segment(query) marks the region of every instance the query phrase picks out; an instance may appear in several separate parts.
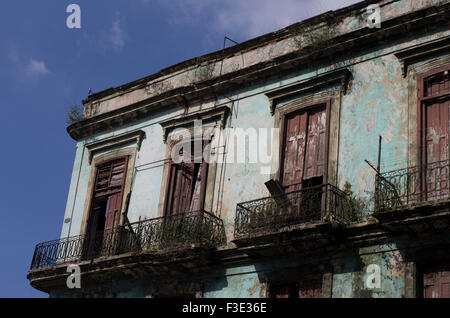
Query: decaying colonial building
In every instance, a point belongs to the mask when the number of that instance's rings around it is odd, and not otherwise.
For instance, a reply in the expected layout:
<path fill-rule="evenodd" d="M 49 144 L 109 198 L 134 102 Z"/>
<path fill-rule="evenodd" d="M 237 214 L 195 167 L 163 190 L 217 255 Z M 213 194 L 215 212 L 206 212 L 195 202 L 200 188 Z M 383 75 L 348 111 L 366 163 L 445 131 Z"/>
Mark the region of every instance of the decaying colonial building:
<path fill-rule="evenodd" d="M 309 19 L 280 30 L 167 68 L 147 77 L 90 95 L 84 101 L 84 119 L 69 126 L 68 133 L 78 144 L 60 239 L 37 244 L 28 276 L 31 285 L 53 297 L 443 297 L 450 297 L 450 172 L 449 168 L 450 46 L 450 5 L 448 0 L 383 0 L 363 2 Z M 238 150 L 236 132 L 239 128 L 247 134 L 245 146 L 247 150 L 262 139 L 268 140 L 269 160 L 261 160 L 260 145 L 257 159 L 252 163 L 250 150 L 243 155 L 244 162 L 222 160 Z M 69 289 L 66 285 L 68 264 L 80 265 L 82 289 Z M 367 20 L 373 12 L 381 14 L 381 25 Z M 182 138 L 187 132 L 192 133 L 190 139 Z M 257 141 L 252 140 L 251 132 L 256 132 Z M 261 131 L 278 132 L 263 135 Z"/>

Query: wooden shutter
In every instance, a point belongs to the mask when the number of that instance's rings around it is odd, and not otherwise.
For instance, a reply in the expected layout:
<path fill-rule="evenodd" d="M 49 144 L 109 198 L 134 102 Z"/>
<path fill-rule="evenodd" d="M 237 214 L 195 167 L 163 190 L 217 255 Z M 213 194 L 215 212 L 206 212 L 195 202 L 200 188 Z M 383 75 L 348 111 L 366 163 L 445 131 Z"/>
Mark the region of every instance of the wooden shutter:
<path fill-rule="evenodd" d="M 438 265 L 433 265 L 426 268 L 423 272 L 423 298 L 450 298 L 450 264 L 440 264 Z"/>
<path fill-rule="evenodd" d="M 283 169 L 282 184 L 285 189 L 285 192 L 289 192 L 301 189 L 302 178 L 303 174 L 303 169 L 306 139 L 307 117 L 307 112 L 297 113 L 286 117 L 285 133 L 284 140 L 284 158 Z"/>
<path fill-rule="evenodd" d="M 121 192 L 123 189 L 124 181 L 125 181 L 128 158 L 126 157 L 107 162 L 97 167 L 96 180 L 94 188 L 94 197 L 105 196 L 115 192 Z"/>
<path fill-rule="evenodd" d="M 107 229 L 111 229 L 116 228 L 119 222 L 120 217 L 120 213 L 122 202 L 122 194 L 120 191 L 119 193 L 109 196 L 107 206 L 106 218 L 105 223 L 105 230 Z"/>
<path fill-rule="evenodd" d="M 204 200 L 207 182 L 208 163 L 203 157 L 203 154 L 206 149 L 210 151 L 210 144 L 211 140 L 202 140 L 202 150 L 201 154 L 194 154 L 193 161 L 195 162 L 194 179 L 194 184 L 192 190 L 193 192 L 190 206 L 189 211 L 193 212 L 202 210 L 204 206 Z M 209 157 L 209 151 L 208 154 Z M 197 157 L 194 156 L 197 155 Z"/>
<path fill-rule="evenodd" d="M 300 281 L 298 286 L 298 297 L 301 298 L 322 298 L 322 280 L 323 279 L 320 278 L 316 279 L 312 279 Z"/>
<path fill-rule="evenodd" d="M 271 288 L 271 298 L 289 298 L 290 292 L 290 285 L 286 284 L 284 285 L 276 285 Z"/>
<path fill-rule="evenodd" d="M 432 103 L 426 106 L 426 113 L 427 127 L 426 132 L 427 158 L 427 163 L 433 163 L 448 159 L 448 138 L 449 130 L 448 132 L 449 120 L 449 104 L 447 100 L 443 102 L 438 102 Z"/>
<path fill-rule="evenodd" d="M 322 278 L 306 279 L 293 283 L 276 285 L 272 285 L 270 294 L 272 298 L 322 298 Z"/>
<path fill-rule="evenodd" d="M 180 163 L 182 164 L 172 164 L 171 171 L 172 174 L 170 180 L 171 184 L 169 188 L 169 193 L 168 208 L 167 212 L 169 215 L 186 212 L 190 206 L 191 197 L 192 193 L 193 179 L 193 173 L 194 165 L 192 164 Z"/>
<path fill-rule="evenodd" d="M 296 191 L 302 188 L 303 181 L 309 179 L 317 177 L 322 177 L 326 176 L 328 131 L 327 130 L 328 125 L 327 110 L 327 106 L 322 106 L 292 113 L 285 116 L 285 126 L 283 148 L 282 184 L 286 192 Z"/>
<path fill-rule="evenodd" d="M 305 170 L 303 180 L 304 180 L 316 177 L 324 176 L 325 168 L 325 160 L 327 127 L 326 110 L 324 106 L 319 109 L 315 109 L 309 114 L 308 123 L 307 143 L 305 157 Z"/>
<path fill-rule="evenodd" d="M 207 176 L 207 172 L 208 166 L 207 162 L 195 163 L 195 159 L 193 155 L 190 163 L 186 162 L 182 162 L 178 164 L 172 163 L 170 169 L 168 193 L 167 191 L 166 215 L 171 215 L 177 213 L 200 211 L 203 207 Z M 209 141 L 204 141 L 203 148 L 206 146 Z M 184 154 L 180 153 L 181 157 Z"/>
<path fill-rule="evenodd" d="M 97 167 L 96 176 L 90 214 L 88 222 L 88 232 L 92 234 L 97 227 L 97 220 L 100 216 L 96 215 L 101 211 L 95 211 L 95 209 L 99 209 L 99 202 L 102 200 L 107 200 L 105 227 L 106 230 L 117 226 L 120 218 L 120 213 L 123 195 L 123 190 L 125 182 L 128 157 L 124 157 L 107 162 Z"/>
<path fill-rule="evenodd" d="M 100 253 L 100 246 L 98 240 L 98 232 L 103 232 L 104 238 L 108 240 L 112 238 L 105 230 L 110 230 L 117 227 L 119 223 L 121 210 L 124 186 L 126 178 L 126 172 L 128 164 L 128 157 L 123 157 L 106 162 L 96 167 L 96 174 L 90 206 L 89 215 L 86 226 L 86 242 L 83 248 L 83 257 L 92 256 L 97 255 L 94 253 Z"/>
<path fill-rule="evenodd" d="M 423 144 L 424 157 L 423 168 L 423 180 L 422 184 L 426 194 L 422 196 L 425 199 L 438 199 L 449 195 L 449 177 L 448 164 L 440 162 L 449 160 L 449 131 L 450 119 L 449 115 L 450 99 L 450 83 L 449 72 L 450 66 L 435 72 L 420 78 L 421 84 L 421 89 L 419 95 L 419 101 L 422 106 L 423 125 L 424 129 Z"/>
<path fill-rule="evenodd" d="M 203 203 L 204 193 L 206 186 L 207 170 L 207 166 L 208 166 L 206 162 L 204 162 L 200 164 L 196 164 L 197 166 L 197 170 L 199 170 L 195 172 L 195 185 L 194 183 L 192 198 L 190 207 L 189 211 L 198 211 L 202 209 L 203 207 Z"/>

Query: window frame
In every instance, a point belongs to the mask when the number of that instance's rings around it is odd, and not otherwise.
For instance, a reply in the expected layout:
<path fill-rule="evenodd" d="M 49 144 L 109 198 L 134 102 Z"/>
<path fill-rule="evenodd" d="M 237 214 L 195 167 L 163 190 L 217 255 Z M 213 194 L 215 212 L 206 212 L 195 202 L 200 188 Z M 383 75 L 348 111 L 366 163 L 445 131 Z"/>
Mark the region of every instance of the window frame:
<path fill-rule="evenodd" d="M 423 106 L 423 102 L 448 95 L 450 95 L 450 90 L 448 93 L 442 94 L 438 96 L 428 97 L 424 97 L 425 88 L 424 87 L 424 81 L 426 78 L 450 69 L 450 64 L 447 64 L 420 74 L 417 77 L 417 130 L 418 152 L 418 161 L 420 166 L 426 166 L 427 162 L 426 161 L 427 152 L 426 145 L 426 121 L 425 110 Z"/>
<path fill-rule="evenodd" d="M 276 298 L 272 290 L 276 287 L 287 286 L 288 288 L 288 298 L 295 298 L 299 299 L 300 286 L 302 282 L 311 281 L 315 281 L 320 282 L 320 297 L 311 297 L 314 298 L 324 298 L 324 285 L 325 273 L 320 273 L 316 274 L 308 275 L 288 280 L 278 280 L 280 281 L 275 280 L 268 283 L 268 289 L 267 298 Z M 296 297 L 290 297 L 295 296 Z"/>
<path fill-rule="evenodd" d="M 91 193 L 89 199 L 89 205 L 88 214 L 86 219 L 84 233 L 89 234 L 90 232 L 90 221 L 92 217 L 93 204 L 95 199 L 97 198 L 96 193 L 96 186 L 98 179 L 98 174 L 99 168 L 108 164 L 115 161 L 124 160 L 124 176 L 122 180 L 122 184 L 120 188 L 121 190 L 106 193 L 107 196 L 114 194 L 121 193 L 121 199 L 122 203 L 125 191 L 125 187 L 128 174 L 127 172 L 130 159 L 129 155 L 124 156 L 120 156 L 112 158 L 96 163 L 94 167 L 94 181 L 92 185 Z M 121 215 L 119 216 L 118 225 L 120 225 Z M 120 214 L 123 207 L 123 204 L 121 204 Z"/>
<path fill-rule="evenodd" d="M 186 211 L 171 213 L 169 212 L 170 207 L 169 203 L 171 197 L 176 189 L 172 189 L 174 180 L 173 181 L 174 166 L 178 166 L 184 163 L 175 163 L 170 157 L 168 167 L 167 180 L 165 193 L 164 197 L 163 216 L 168 217 L 171 215 L 181 213 L 186 213 Z M 200 205 L 199 209 L 187 212 L 197 212 L 205 209 L 205 205 L 206 189 L 207 183 L 209 166 L 208 162 L 204 161 L 203 152 L 207 142 L 210 142 L 210 140 L 205 140 L 201 139 L 202 145 L 202 163 L 193 163 L 195 172 L 195 165 L 198 164 L 200 165 L 199 169 L 201 169 L 200 198 Z M 180 142 L 187 142 L 182 140 L 175 142 L 171 143 L 169 147 L 169 156 L 171 153 L 173 148 Z M 195 183 L 194 181 L 190 188 L 191 194 L 190 204 L 192 204 L 192 199 L 194 194 L 195 188 Z M 194 138 L 190 142 L 191 147 L 193 148 L 194 142 L 198 142 L 199 139 Z M 191 158 L 195 160 L 193 153 Z"/>
<path fill-rule="evenodd" d="M 326 120 L 326 140 L 325 145 L 324 156 L 325 160 L 324 167 L 323 184 L 326 184 L 328 181 L 329 149 L 330 135 L 330 128 L 331 120 L 330 116 L 331 112 L 331 104 L 330 100 L 320 102 L 306 105 L 288 109 L 280 112 L 281 121 L 280 122 L 280 127 L 281 131 L 279 139 L 279 154 L 278 173 L 277 178 L 280 183 L 284 182 L 283 181 L 284 166 L 285 152 L 285 142 L 287 130 L 287 122 L 286 118 L 291 115 L 295 113 L 305 112 L 309 112 L 319 108 L 325 106 Z M 303 175 L 302 178 L 303 181 Z"/>

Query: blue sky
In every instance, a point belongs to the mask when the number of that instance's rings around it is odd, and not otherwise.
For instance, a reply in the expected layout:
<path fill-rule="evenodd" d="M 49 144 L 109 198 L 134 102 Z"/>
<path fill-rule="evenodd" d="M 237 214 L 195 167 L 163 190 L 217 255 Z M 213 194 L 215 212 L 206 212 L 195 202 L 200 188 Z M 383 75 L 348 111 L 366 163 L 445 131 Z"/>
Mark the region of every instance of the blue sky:
<path fill-rule="evenodd" d="M 31 288 L 26 277 L 36 243 L 58 238 L 61 229 L 75 151 L 75 143 L 66 132 L 66 110 L 70 104 L 80 104 L 90 88 L 95 92 L 115 86 L 149 75 L 175 63 L 221 49 L 224 35 L 240 42 L 281 28 L 314 15 L 358 2 L 357 0 L 216 0 L 126 0 L 120 1 L 64 0 L 10 0 L 1 2 L 0 17 L 0 135 L 3 141 L 0 159 L 1 174 L 0 191 L 0 297 L 45 297 L 47 295 Z M 66 8 L 71 2 L 81 6 L 81 29 L 67 29 L 66 24 Z"/>

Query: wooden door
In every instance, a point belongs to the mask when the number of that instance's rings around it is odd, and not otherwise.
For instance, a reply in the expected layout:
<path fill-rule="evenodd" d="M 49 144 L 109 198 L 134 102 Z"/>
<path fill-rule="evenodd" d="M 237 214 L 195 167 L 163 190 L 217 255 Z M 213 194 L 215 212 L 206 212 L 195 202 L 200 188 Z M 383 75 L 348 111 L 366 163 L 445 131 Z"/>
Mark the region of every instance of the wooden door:
<path fill-rule="evenodd" d="M 191 157 L 189 161 L 184 159 L 183 149 L 180 151 L 181 163 L 171 163 L 169 171 L 169 181 L 165 206 L 165 216 L 181 213 L 199 211 L 203 209 L 206 185 L 208 164 L 207 162 L 200 160 L 195 160 L 194 154 L 191 154 Z M 203 150 L 210 141 L 203 141 Z M 195 147 L 192 143 L 191 147 Z"/>
<path fill-rule="evenodd" d="M 422 126 L 424 132 L 422 142 L 423 146 L 422 163 L 422 199 L 426 200 L 430 200 L 443 198 L 449 196 L 449 171 L 448 167 L 449 153 L 449 131 L 450 119 L 449 115 L 450 99 L 450 84 L 449 73 L 450 67 L 448 67 L 423 75 L 420 79 L 419 101 L 422 111 Z"/>
<path fill-rule="evenodd" d="M 325 165 L 326 157 L 325 159 L 326 145 L 327 127 L 326 110 L 324 106 L 313 110 L 309 112 L 307 140 L 306 148 L 303 180 L 311 179 L 317 177 L 321 177 L 325 175 Z"/>
<path fill-rule="evenodd" d="M 303 188 L 304 181 L 322 177 L 322 182 L 325 183 L 327 161 L 326 154 L 327 156 L 328 134 L 327 129 L 328 125 L 327 112 L 327 106 L 321 106 L 298 111 L 286 115 L 284 119 L 284 134 L 283 143 L 282 166 L 280 169 L 282 172 L 281 179 L 285 192 L 289 192 L 299 190 Z"/>
<path fill-rule="evenodd" d="M 125 180 L 128 161 L 128 157 L 123 157 L 106 162 L 96 167 L 96 175 L 90 207 L 90 211 L 86 228 L 86 239 L 83 248 L 84 257 L 94 257 L 103 253 L 109 253 L 112 251 L 110 247 L 114 239 L 114 231 L 119 225 Z"/>
<path fill-rule="evenodd" d="M 121 192 L 108 196 L 108 198 L 106 212 L 106 217 L 104 229 L 107 230 L 111 230 L 117 227 L 119 222 L 120 217 L 120 213 L 122 202 L 122 194 Z"/>
<path fill-rule="evenodd" d="M 316 279 L 311 279 L 300 281 L 298 285 L 298 297 L 301 298 L 322 298 L 322 280 L 323 279 L 320 278 Z"/>
<path fill-rule="evenodd" d="M 290 292 L 290 285 L 276 285 L 278 286 L 273 286 L 271 292 L 271 298 L 289 298 Z"/>
<path fill-rule="evenodd" d="M 194 164 L 180 163 L 182 164 L 171 164 L 171 171 L 169 191 L 168 207 L 166 211 L 166 215 L 171 215 L 179 213 L 187 212 L 190 206 L 192 191 L 194 175 Z"/>
<path fill-rule="evenodd" d="M 450 264 L 440 264 L 426 267 L 423 272 L 423 298 L 450 298 Z"/>
<path fill-rule="evenodd" d="M 438 101 L 430 103 L 426 106 L 426 119 L 427 123 L 426 136 L 426 166 L 425 170 L 426 194 L 426 198 L 430 200 L 442 198 L 448 195 L 448 166 L 446 162 L 449 158 L 448 140 L 449 134 L 449 100 L 445 101 Z"/>
<path fill-rule="evenodd" d="M 308 117 L 306 111 L 289 115 L 285 117 L 284 150 L 282 173 L 282 185 L 286 192 L 296 191 L 301 189 L 302 185 L 303 171 L 305 151 L 306 142 L 307 122 Z"/>
<path fill-rule="evenodd" d="M 322 298 L 322 278 L 310 278 L 308 279 L 304 279 L 294 283 L 274 285 L 271 288 L 270 296 L 273 298 Z"/>
<path fill-rule="evenodd" d="M 208 166 L 205 162 L 200 164 L 196 164 L 196 169 L 194 173 L 195 178 L 194 179 L 195 183 L 194 184 L 192 198 L 189 211 L 199 211 L 203 209 L 203 205 L 205 193 L 207 176 L 207 170 Z"/>
<path fill-rule="evenodd" d="M 97 172 L 96 181 L 94 187 L 94 192 L 93 199 L 95 204 L 95 200 L 107 201 L 106 212 L 106 219 L 103 229 L 111 229 L 116 227 L 119 223 L 124 187 L 125 182 L 128 157 L 124 157 L 107 162 L 97 167 Z"/>

